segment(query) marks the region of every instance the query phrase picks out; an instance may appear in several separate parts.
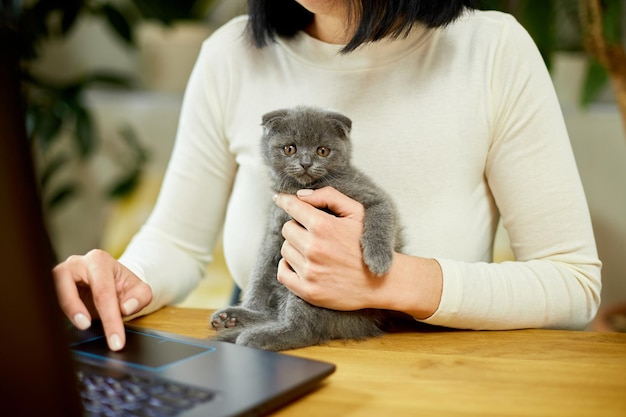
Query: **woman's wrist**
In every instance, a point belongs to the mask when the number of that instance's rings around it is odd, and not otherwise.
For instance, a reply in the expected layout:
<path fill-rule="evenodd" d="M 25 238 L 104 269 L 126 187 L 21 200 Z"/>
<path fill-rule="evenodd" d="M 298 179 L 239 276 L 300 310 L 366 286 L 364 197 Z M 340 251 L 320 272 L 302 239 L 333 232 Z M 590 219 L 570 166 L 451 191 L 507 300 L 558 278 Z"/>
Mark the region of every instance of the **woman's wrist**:
<path fill-rule="evenodd" d="M 392 267 L 387 275 L 380 277 L 383 281 L 373 295 L 373 307 L 406 313 L 417 319 L 425 319 L 433 315 L 437 310 L 440 304 L 443 284 L 443 279 L 441 267 L 435 259 L 423 258 L 396 253 Z"/>

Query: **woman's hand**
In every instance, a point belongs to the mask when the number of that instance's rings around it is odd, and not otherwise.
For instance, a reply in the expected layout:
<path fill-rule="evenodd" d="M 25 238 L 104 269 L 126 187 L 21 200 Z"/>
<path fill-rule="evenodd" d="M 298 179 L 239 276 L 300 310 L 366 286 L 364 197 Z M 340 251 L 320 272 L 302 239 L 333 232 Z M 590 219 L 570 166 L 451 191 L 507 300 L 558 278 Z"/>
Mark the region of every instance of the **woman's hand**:
<path fill-rule="evenodd" d="M 296 295 L 314 305 L 331 309 L 348 311 L 366 308 L 376 308 L 401 311 L 417 318 L 427 318 L 436 311 L 440 303 L 443 281 L 441 269 L 436 260 L 395 253 L 393 264 L 388 274 L 381 277 L 371 273 L 365 264 L 362 256 L 361 239 L 363 230 L 364 208 L 360 203 L 353 200 L 331 187 L 315 190 L 300 190 L 296 195 L 278 194 L 275 199 L 276 204 L 294 218 L 283 226 L 282 233 L 285 240 L 281 252 L 283 257 L 278 266 L 277 279 Z M 336 215 L 330 214 L 320 209 L 327 209 Z"/>
<path fill-rule="evenodd" d="M 370 307 L 370 298 L 382 279 L 371 274 L 364 262 L 360 242 L 363 229 L 364 209 L 362 205 L 330 187 L 317 190 L 300 190 L 297 196 L 281 194 L 276 197 L 276 204 L 294 218 L 283 226 L 282 233 L 285 240 L 281 252 L 283 258 L 278 267 L 278 280 L 300 297 L 315 305 L 338 310 L 353 310 Z M 318 209 L 329 209 L 334 215 Z"/>
<path fill-rule="evenodd" d="M 110 350 L 118 351 L 125 346 L 125 334 L 122 316 L 127 316 L 137 312 L 146 306 L 152 300 L 152 292 L 149 286 L 110 255 L 102 250 L 93 250 L 83 256 L 71 256 L 53 269 L 54 281 L 61 309 L 77 328 L 84 329 L 90 327 L 92 319 L 97 318 L 101 319 Z"/>

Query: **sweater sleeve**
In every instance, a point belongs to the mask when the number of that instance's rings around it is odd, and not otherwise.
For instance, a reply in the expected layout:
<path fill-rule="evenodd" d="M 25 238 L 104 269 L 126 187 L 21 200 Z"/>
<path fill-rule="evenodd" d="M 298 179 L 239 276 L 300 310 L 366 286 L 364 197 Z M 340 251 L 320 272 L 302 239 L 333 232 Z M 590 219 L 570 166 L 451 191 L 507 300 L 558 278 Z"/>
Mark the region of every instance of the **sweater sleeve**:
<path fill-rule="evenodd" d="M 481 329 L 503 329 L 540 327 L 582 329 L 595 317 L 600 300 L 600 262 L 597 255 L 588 207 L 559 105 L 549 74 L 532 40 L 521 26 L 510 17 L 504 26 L 491 70 L 491 144 L 486 163 L 485 176 L 511 240 L 515 261 L 498 264 L 462 262 L 438 258 L 444 277 L 441 303 L 437 312 L 425 321 L 434 324 L 460 328 Z"/>
<path fill-rule="evenodd" d="M 121 257 L 120 262 L 149 284 L 153 293 L 152 302 L 139 313 L 146 314 L 167 304 L 179 301 L 196 286 L 212 256 L 212 250 L 221 231 L 230 189 L 236 169 L 235 159 L 230 152 L 224 133 L 221 101 L 226 94 L 227 82 L 219 79 L 225 72 L 218 70 L 219 60 L 213 50 L 219 44 L 210 38 L 204 44 L 188 82 L 181 111 L 175 144 L 157 202 L 147 222 L 133 239 Z"/>

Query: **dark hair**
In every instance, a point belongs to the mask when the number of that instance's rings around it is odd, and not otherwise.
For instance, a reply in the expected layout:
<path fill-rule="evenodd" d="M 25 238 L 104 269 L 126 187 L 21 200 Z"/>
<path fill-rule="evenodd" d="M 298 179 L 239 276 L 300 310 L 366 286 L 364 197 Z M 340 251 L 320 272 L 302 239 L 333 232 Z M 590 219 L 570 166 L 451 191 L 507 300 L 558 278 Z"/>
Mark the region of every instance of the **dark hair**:
<path fill-rule="evenodd" d="M 348 15 L 355 24 L 356 30 L 352 38 L 342 50 L 343 53 L 355 50 L 364 43 L 376 41 L 389 36 L 395 38 L 408 34 L 413 25 L 418 23 L 430 28 L 442 27 L 452 22 L 461 15 L 465 8 L 473 9 L 475 0 L 351 0 L 346 2 Z M 258 48 L 262 48 L 279 36 L 289 38 L 305 28 L 312 22 L 313 14 L 308 11 L 294 0 L 248 0 L 248 8 L 250 19 L 248 25 L 248 29 L 254 45 Z"/>

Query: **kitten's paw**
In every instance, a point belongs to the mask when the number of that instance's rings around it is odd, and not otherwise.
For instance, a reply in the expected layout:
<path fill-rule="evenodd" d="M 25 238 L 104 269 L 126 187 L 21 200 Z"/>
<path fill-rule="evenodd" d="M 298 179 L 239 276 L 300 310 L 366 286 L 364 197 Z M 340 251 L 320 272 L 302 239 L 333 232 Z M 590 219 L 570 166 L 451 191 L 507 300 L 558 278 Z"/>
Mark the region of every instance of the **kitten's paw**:
<path fill-rule="evenodd" d="M 218 318 L 213 319 L 212 322 L 212 326 L 215 328 L 231 328 L 236 326 L 237 322 L 237 318 L 235 317 L 229 317 L 225 312 L 218 314 Z"/>
<path fill-rule="evenodd" d="M 212 316 L 211 319 L 211 326 L 217 330 L 224 329 L 228 329 L 237 326 L 238 322 L 237 318 L 234 312 L 229 309 L 226 309 L 215 312 Z"/>
<path fill-rule="evenodd" d="M 383 250 L 379 248 L 372 248 L 364 247 L 363 254 L 365 263 L 368 267 L 370 271 L 376 275 L 381 276 L 385 274 L 390 270 L 393 260 L 393 251 Z"/>
<path fill-rule="evenodd" d="M 240 307 L 229 307 L 218 311 L 213 314 L 210 319 L 211 326 L 219 331 L 230 330 L 236 328 L 246 327 L 256 325 L 265 322 L 268 318 L 267 313 L 251 310 L 245 307 Z"/>

